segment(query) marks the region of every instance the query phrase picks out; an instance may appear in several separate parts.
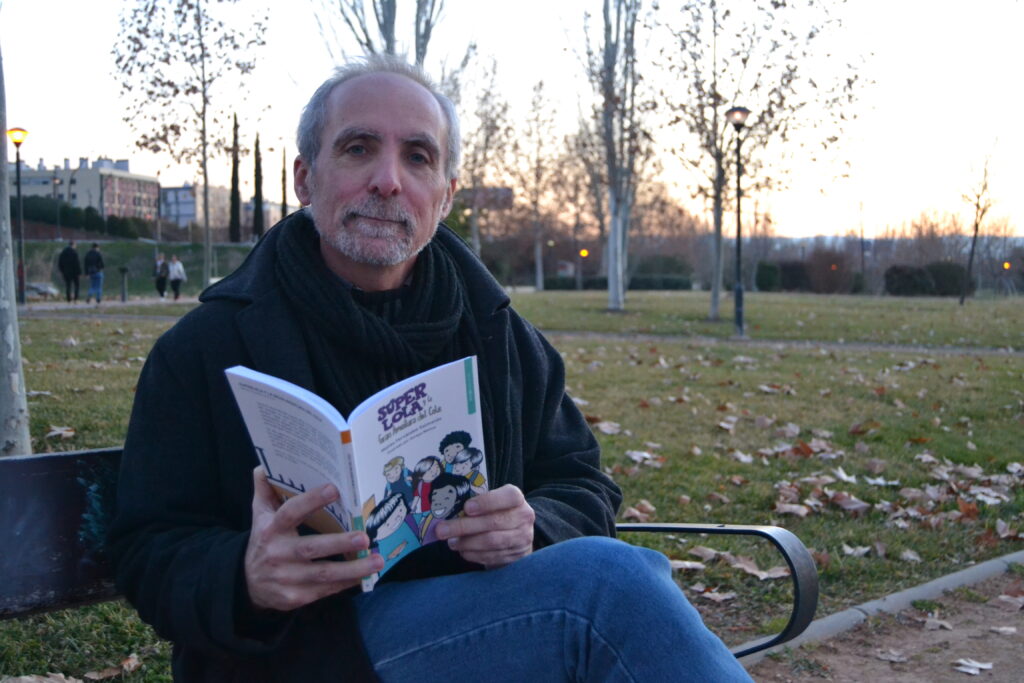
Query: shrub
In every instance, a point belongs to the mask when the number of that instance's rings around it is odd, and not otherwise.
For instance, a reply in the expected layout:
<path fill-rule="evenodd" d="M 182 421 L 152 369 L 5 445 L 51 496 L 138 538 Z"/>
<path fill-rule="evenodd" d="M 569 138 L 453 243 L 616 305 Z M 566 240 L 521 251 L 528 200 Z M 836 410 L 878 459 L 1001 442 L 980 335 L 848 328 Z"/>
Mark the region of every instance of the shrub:
<path fill-rule="evenodd" d="M 898 264 L 889 267 L 885 272 L 884 276 L 886 292 L 891 295 L 902 296 L 922 296 L 934 294 L 935 286 L 931 276 L 926 269 L 915 266 Z"/>
<path fill-rule="evenodd" d="M 849 260 L 845 253 L 835 250 L 818 248 L 812 252 L 807 262 L 808 276 L 810 282 L 811 290 L 816 293 L 832 294 L 849 292 L 852 287 L 853 272 L 849 264 Z"/>
<path fill-rule="evenodd" d="M 960 264 L 948 261 L 928 263 L 924 268 L 932 278 L 934 285 L 934 293 L 939 296 L 959 296 L 967 276 L 966 268 Z M 972 282 L 967 293 L 972 293 L 974 288 Z"/>
<path fill-rule="evenodd" d="M 689 290 L 693 286 L 689 277 L 677 275 L 634 275 L 630 280 L 628 290 Z M 545 290 L 572 290 L 576 288 L 576 281 L 574 277 L 547 277 L 545 281 Z M 583 289 L 592 290 L 607 290 L 607 278 L 594 276 L 583 278 Z"/>
<path fill-rule="evenodd" d="M 810 281 L 806 264 L 802 261 L 785 261 L 779 263 L 781 289 L 785 291 L 810 291 Z"/>
<path fill-rule="evenodd" d="M 866 281 L 865 274 L 859 271 L 854 274 L 851 290 L 851 293 L 856 294 L 864 293 L 866 289 Z"/>
<path fill-rule="evenodd" d="M 780 266 L 777 264 L 760 261 L 757 265 L 755 276 L 755 282 L 756 288 L 760 291 L 778 291 L 781 287 Z"/>
<path fill-rule="evenodd" d="M 687 276 L 691 274 L 692 269 L 688 263 L 681 259 L 675 256 L 664 254 L 649 257 L 638 263 L 634 273 L 634 278 L 638 275 L 668 275 L 677 276 L 682 275 Z"/>

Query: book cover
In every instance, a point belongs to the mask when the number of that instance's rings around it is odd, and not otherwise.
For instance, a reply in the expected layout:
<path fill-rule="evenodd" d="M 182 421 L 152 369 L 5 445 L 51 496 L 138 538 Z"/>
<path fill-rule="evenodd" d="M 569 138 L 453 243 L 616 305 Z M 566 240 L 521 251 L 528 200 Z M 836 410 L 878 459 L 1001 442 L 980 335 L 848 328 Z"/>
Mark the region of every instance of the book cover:
<path fill-rule="evenodd" d="M 306 523 L 322 533 L 365 529 L 371 540 L 370 552 L 380 553 L 386 560 L 382 575 L 412 551 L 436 540 L 436 523 L 460 515 L 466 500 L 488 489 L 475 355 L 424 372 L 391 385 L 363 401 L 346 419 L 321 396 L 284 380 L 237 365 L 225 371 L 259 459 L 271 484 L 284 498 L 333 482 L 341 499 L 312 516 Z M 369 591 L 380 576 L 366 577 L 362 588 Z"/>

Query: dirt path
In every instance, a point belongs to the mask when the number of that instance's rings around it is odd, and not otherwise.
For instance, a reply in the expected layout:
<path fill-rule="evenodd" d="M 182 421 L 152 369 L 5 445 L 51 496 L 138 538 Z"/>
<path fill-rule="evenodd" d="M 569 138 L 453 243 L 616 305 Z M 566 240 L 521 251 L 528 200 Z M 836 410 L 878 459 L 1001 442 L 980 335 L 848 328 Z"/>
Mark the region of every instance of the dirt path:
<path fill-rule="evenodd" d="M 806 644 L 795 651 L 764 658 L 749 670 L 757 683 L 827 680 L 843 682 L 876 682 L 941 683 L 977 680 L 1013 683 L 1024 681 L 1024 612 L 1020 604 L 1024 595 L 1024 578 L 1019 574 L 1009 572 L 978 584 L 949 592 L 919 609 L 911 608 L 894 615 L 881 614 L 868 620 L 844 634 L 822 642 Z M 957 671 L 955 663 L 962 658 L 992 665 L 976 675 Z"/>

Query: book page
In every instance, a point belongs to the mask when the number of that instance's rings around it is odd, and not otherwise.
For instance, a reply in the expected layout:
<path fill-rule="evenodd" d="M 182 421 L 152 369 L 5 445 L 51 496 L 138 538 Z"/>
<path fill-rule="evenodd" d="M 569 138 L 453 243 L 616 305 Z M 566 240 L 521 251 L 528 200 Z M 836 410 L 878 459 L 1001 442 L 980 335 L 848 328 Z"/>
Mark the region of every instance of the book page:
<path fill-rule="evenodd" d="M 305 389 L 286 381 L 237 365 L 225 371 L 258 456 L 271 484 L 286 496 L 295 495 L 332 482 L 339 490 L 342 500 L 325 508 L 327 514 L 309 524 L 321 531 L 352 530 L 351 510 L 355 499 L 352 474 L 347 463 L 346 452 L 351 447 L 342 440 L 348 433 L 348 425 L 339 413 L 326 401 Z"/>
<path fill-rule="evenodd" d="M 358 489 L 362 495 L 361 508 L 372 549 L 384 556 L 386 571 L 411 551 L 437 539 L 434 529 L 439 521 L 460 515 L 465 501 L 489 489 L 484 453 L 477 361 L 473 356 L 438 367 L 395 384 L 364 401 L 349 418 L 357 464 Z"/>

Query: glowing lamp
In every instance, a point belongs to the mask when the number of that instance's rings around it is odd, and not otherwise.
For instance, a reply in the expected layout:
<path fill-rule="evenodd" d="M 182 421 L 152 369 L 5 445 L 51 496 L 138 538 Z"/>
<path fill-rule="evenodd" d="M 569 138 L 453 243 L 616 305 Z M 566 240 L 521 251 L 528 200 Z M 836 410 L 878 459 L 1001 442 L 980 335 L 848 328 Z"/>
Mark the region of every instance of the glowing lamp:
<path fill-rule="evenodd" d="M 7 134 L 9 138 L 18 149 L 28 135 L 28 131 L 22 128 L 16 127 L 8 130 Z"/>
<path fill-rule="evenodd" d="M 733 107 L 726 112 L 727 119 L 732 123 L 736 130 L 740 130 L 744 125 L 750 113 L 750 110 L 744 107 Z"/>

